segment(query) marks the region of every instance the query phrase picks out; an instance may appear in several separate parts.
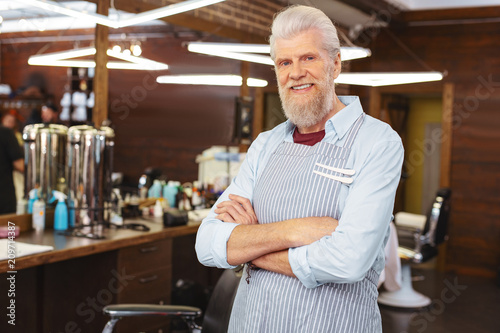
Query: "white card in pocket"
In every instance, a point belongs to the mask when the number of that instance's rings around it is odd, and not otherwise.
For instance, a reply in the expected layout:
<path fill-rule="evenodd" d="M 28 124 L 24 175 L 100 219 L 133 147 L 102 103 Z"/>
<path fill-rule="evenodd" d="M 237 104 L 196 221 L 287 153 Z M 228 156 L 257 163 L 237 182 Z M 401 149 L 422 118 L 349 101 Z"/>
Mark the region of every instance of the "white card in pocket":
<path fill-rule="evenodd" d="M 350 177 L 345 177 L 337 176 L 325 173 L 320 171 L 314 170 L 313 171 L 313 172 L 324 177 L 338 181 L 339 181 L 345 184 L 351 184 L 354 180 Z M 343 174 L 347 176 L 351 176 L 355 174 L 355 170 L 349 169 L 345 169 L 337 168 L 318 163 L 316 163 L 316 166 L 332 171 Z"/>

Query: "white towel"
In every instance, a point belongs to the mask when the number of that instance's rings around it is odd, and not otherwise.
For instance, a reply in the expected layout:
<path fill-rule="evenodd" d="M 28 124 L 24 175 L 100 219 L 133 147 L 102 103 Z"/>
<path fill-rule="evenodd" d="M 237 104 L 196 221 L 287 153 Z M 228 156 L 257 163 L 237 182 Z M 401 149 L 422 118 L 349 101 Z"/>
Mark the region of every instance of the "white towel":
<path fill-rule="evenodd" d="M 0 239 L 0 260 L 13 259 L 21 257 L 42 252 L 50 251 L 54 249 L 54 247 L 50 246 L 43 245 L 33 244 L 18 242 L 11 242 L 11 248 L 15 246 L 16 253 L 15 258 L 8 257 L 9 243 L 8 239 Z"/>
<path fill-rule="evenodd" d="M 378 287 L 379 287 L 383 284 L 386 290 L 391 291 L 395 291 L 400 289 L 402 284 L 401 268 L 401 264 L 400 259 L 398 255 L 398 247 L 399 245 L 396 228 L 392 221 L 390 224 L 390 234 L 389 239 L 385 247 L 385 267 L 381 274 L 379 278 Z"/>
<path fill-rule="evenodd" d="M 86 111 L 87 95 L 83 92 L 78 92 L 78 91 L 73 93 L 72 98 L 72 104 L 75 108 L 71 116 L 72 119 L 76 121 L 86 121 L 87 119 L 87 109 Z"/>
<path fill-rule="evenodd" d="M 70 120 L 70 115 L 71 97 L 71 93 L 69 92 L 65 92 L 62 98 L 60 103 L 62 107 L 62 111 L 59 117 L 61 121 L 66 121 Z"/>

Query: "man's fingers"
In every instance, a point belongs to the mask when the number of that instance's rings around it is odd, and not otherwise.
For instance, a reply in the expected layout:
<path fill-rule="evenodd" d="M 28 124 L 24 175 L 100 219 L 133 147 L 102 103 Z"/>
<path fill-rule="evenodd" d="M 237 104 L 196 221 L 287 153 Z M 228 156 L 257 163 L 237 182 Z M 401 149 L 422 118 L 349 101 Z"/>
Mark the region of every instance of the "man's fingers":
<path fill-rule="evenodd" d="M 230 215 L 235 222 L 241 224 L 252 224 L 252 217 L 247 214 L 243 208 L 237 203 L 231 203 L 233 204 L 218 205 L 214 212 L 218 214 L 226 214 Z"/>
<path fill-rule="evenodd" d="M 251 207 L 250 200 L 244 197 L 237 195 L 233 194 L 229 194 L 229 199 L 230 199 L 239 203 L 242 205 L 250 205 Z"/>
<path fill-rule="evenodd" d="M 226 209 L 228 212 L 233 213 L 237 213 L 242 215 L 247 213 L 246 212 L 245 210 L 239 203 L 231 201 L 226 201 L 217 205 L 217 209 Z"/>
<path fill-rule="evenodd" d="M 249 214 L 252 221 L 252 223 L 257 223 L 257 218 L 250 200 L 244 197 L 232 194 L 230 194 L 228 198 L 236 202 L 237 202 L 243 207 L 247 214 Z"/>
<path fill-rule="evenodd" d="M 224 222 L 235 222 L 235 220 L 231 217 L 232 216 L 226 213 L 224 213 L 222 214 L 216 215 L 215 218 L 220 220 Z"/>

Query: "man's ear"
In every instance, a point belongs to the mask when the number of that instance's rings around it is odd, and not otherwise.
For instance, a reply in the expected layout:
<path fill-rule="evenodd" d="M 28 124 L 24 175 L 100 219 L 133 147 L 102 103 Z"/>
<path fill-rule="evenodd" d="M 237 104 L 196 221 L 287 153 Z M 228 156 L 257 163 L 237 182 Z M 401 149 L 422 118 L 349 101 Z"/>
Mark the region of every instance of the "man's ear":
<path fill-rule="evenodd" d="M 336 57 L 335 56 L 334 65 L 334 79 L 336 79 L 339 75 L 341 71 L 341 67 L 342 65 L 341 60 L 341 56 L 339 51 Z"/>

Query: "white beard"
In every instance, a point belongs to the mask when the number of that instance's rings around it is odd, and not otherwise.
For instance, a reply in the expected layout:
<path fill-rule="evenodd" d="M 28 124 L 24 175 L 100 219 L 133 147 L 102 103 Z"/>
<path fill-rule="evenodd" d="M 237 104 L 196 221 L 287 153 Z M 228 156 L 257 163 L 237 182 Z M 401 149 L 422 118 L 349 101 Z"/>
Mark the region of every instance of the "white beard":
<path fill-rule="evenodd" d="M 299 128 L 303 128 L 312 126 L 318 123 L 325 118 L 331 110 L 332 110 L 335 98 L 335 90 L 333 74 L 334 63 L 329 63 L 325 69 L 325 79 L 318 82 L 307 82 L 309 83 L 313 83 L 318 90 L 318 93 L 309 100 L 301 103 L 294 98 L 298 97 L 302 98 L 304 96 L 294 96 L 289 90 L 291 87 L 284 87 L 278 84 L 279 94 L 284 112 L 286 117 Z M 292 85 L 298 85 L 296 82 Z"/>

